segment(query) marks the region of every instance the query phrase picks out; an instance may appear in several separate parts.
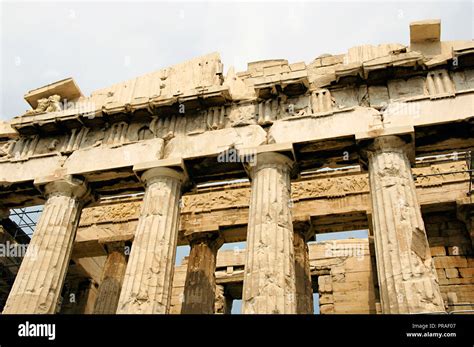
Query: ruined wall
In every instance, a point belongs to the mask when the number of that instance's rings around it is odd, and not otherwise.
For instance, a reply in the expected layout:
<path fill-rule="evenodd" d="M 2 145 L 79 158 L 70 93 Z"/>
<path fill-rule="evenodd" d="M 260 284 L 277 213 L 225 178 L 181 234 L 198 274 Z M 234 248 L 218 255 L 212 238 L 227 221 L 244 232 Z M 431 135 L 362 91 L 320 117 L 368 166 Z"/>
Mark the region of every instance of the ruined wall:
<path fill-rule="evenodd" d="M 424 214 L 424 219 L 431 252 L 437 272 L 443 299 L 449 310 L 453 310 L 474 309 L 474 263 L 472 241 L 463 222 L 457 219 L 455 210 Z M 460 304 L 470 303 L 470 305 L 460 305 Z"/>
<path fill-rule="evenodd" d="M 320 311 L 321 314 L 363 314 L 376 313 L 376 296 L 377 298 L 375 277 L 371 261 L 371 257 L 368 239 L 349 239 L 345 240 L 336 240 L 310 244 L 310 261 L 312 275 L 317 275 Z"/>

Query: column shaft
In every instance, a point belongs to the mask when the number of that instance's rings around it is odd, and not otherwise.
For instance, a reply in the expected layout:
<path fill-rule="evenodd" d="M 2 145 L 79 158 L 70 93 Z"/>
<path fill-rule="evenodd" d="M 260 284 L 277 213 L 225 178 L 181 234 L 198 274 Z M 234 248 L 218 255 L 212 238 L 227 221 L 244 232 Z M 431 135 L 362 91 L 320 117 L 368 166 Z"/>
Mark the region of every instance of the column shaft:
<path fill-rule="evenodd" d="M 405 143 L 399 138 L 395 136 L 388 136 L 375 139 L 369 154 L 369 175 L 373 215 L 373 221 L 377 266 L 382 308 L 383 313 L 412 313 L 444 311 L 444 307 L 439 288 L 438 281 L 431 255 L 417 197 Z"/>
<path fill-rule="evenodd" d="M 292 218 L 290 207 L 290 167 L 292 163 L 286 156 L 276 153 L 262 153 L 257 156 L 256 166 L 252 168 L 252 190 L 249 214 L 243 295 L 243 313 L 254 313 L 296 313 L 295 286 L 295 267 Z"/>
<path fill-rule="evenodd" d="M 310 269 L 309 252 L 304 232 L 295 229 L 294 237 L 295 259 L 295 274 L 296 298 L 297 314 L 314 314 L 313 303 L 313 293 Z"/>
<path fill-rule="evenodd" d="M 172 283 L 174 271 L 179 222 L 179 205 L 183 175 L 174 170 L 166 168 L 147 169 L 142 178 L 146 183 L 146 189 L 138 224 L 127 267 L 118 306 L 117 313 L 125 314 L 130 313 L 168 313 L 170 305 Z"/>
<path fill-rule="evenodd" d="M 217 252 L 222 243 L 221 239 L 216 235 L 201 237 L 190 242 L 191 247 L 188 264 L 184 292 L 184 300 L 181 313 L 185 314 L 214 314 L 216 281 L 215 278 L 216 260 Z"/>
<path fill-rule="evenodd" d="M 126 269 L 127 263 L 127 257 L 125 253 L 125 242 L 122 241 L 111 244 L 107 244 L 106 246 L 108 254 L 107 259 L 104 265 L 101 281 L 99 288 L 97 297 L 94 308 L 94 314 L 115 314 L 117 309 L 119 298 Z"/>
<path fill-rule="evenodd" d="M 83 204 L 81 198 L 87 194 L 87 188 L 82 181 L 75 179 L 49 183 L 45 187 L 47 200 L 20 267 L 6 303 L 3 313 L 25 314 L 30 313 L 52 314 L 58 312 L 58 303 L 71 256 L 72 248 Z"/>

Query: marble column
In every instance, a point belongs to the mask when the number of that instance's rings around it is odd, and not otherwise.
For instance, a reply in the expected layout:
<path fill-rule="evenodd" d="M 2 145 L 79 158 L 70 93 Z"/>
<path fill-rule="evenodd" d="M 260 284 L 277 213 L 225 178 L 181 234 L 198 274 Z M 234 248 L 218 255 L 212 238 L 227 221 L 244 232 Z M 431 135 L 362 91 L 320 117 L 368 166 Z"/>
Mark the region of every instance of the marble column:
<path fill-rule="evenodd" d="M 51 314 L 58 312 L 58 304 L 71 256 L 73 244 L 84 200 L 88 195 L 88 188 L 83 180 L 69 177 L 49 183 L 44 186 L 45 195 L 47 199 L 35 230 L 7 300 L 3 313 L 12 314 L 26 314 L 30 313 Z"/>
<path fill-rule="evenodd" d="M 396 136 L 385 136 L 374 139 L 368 150 L 369 181 L 373 215 L 373 227 L 375 243 L 377 268 L 382 308 L 382 313 L 414 313 L 444 311 L 444 305 L 441 296 L 437 276 L 431 255 L 419 204 L 416 193 L 414 181 L 408 156 L 409 147 L 402 139 Z"/>
<path fill-rule="evenodd" d="M 216 281 L 215 276 L 217 252 L 223 243 L 223 241 L 218 232 L 209 233 L 203 232 L 198 232 L 188 236 L 191 248 L 188 263 L 184 291 L 184 301 L 182 307 L 181 313 L 186 314 L 214 314 L 215 299 Z"/>
<path fill-rule="evenodd" d="M 294 224 L 294 238 L 295 260 L 295 275 L 296 297 L 296 309 L 298 314 L 314 314 L 313 299 L 313 292 L 310 268 L 309 251 L 307 243 L 308 238 L 308 230 L 309 226 L 305 224 L 304 225 Z"/>
<path fill-rule="evenodd" d="M 107 258 L 102 271 L 101 281 L 99 286 L 97 298 L 94 307 L 94 314 L 116 314 L 118 303 L 127 265 L 126 245 L 126 241 L 122 240 L 118 240 L 116 241 L 104 242 L 102 243 L 107 252 Z"/>
<path fill-rule="evenodd" d="M 146 184 L 146 188 L 138 224 L 127 267 L 118 306 L 117 313 L 122 314 L 132 313 L 159 314 L 169 313 L 170 303 L 179 225 L 181 188 L 185 175 L 175 170 L 163 167 L 146 170 L 142 177 Z"/>
<path fill-rule="evenodd" d="M 281 154 L 273 152 L 265 152 L 257 155 L 255 166 L 251 167 L 252 189 L 249 213 L 243 292 L 243 313 L 252 314 L 280 314 L 296 313 L 295 265 L 292 217 L 290 207 L 290 169 L 293 163 L 289 158 Z"/>

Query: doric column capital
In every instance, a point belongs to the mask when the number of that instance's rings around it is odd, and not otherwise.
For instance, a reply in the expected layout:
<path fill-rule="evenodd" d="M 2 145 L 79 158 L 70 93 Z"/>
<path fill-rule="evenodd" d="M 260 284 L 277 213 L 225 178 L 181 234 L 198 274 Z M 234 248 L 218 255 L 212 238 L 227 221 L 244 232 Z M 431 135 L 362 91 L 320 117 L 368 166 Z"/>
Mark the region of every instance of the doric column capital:
<path fill-rule="evenodd" d="M 295 162 L 290 158 L 282 153 L 274 152 L 263 152 L 257 154 L 254 162 L 252 166 L 248 167 L 248 172 L 251 178 L 254 179 L 256 173 L 261 170 L 267 168 L 278 168 L 281 170 L 289 171 L 291 175 L 295 166 Z"/>
<path fill-rule="evenodd" d="M 407 140 L 399 136 L 395 135 L 390 135 L 374 138 L 372 142 L 368 147 L 368 150 L 375 152 L 406 152 L 409 148 Z"/>
<path fill-rule="evenodd" d="M 415 162 L 415 156 L 414 133 L 402 133 L 400 134 L 390 134 L 374 137 L 362 138 L 358 138 L 357 141 L 359 152 L 361 165 L 367 169 L 370 157 L 382 153 L 397 153 L 405 155 L 411 164 Z"/>
<path fill-rule="evenodd" d="M 109 254 L 113 252 L 124 252 L 125 248 L 125 246 L 130 245 L 134 237 L 133 235 L 128 234 L 126 235 L 119 235 L 108 237 L 102 238 L 98 240 L 99 244 L 101 244 L 107 253 Z"/>
<path fill-rule="evenodd" d="M 48 198 L 51 196 L 65 196 L 70 197 L 75 199 L 86 200 L 90 197 L 90 189 L 85 179 L 79 178 L 68 175 L 57 179 L 49 181 L 47 179 L 42 181 L 36 179 L 35 183 L 43 192 L 46 198 Z"/>
<path fill-rule="evenodd" d="M 209 245 L 213 250 L 217 251 L 224 243 L 224 239 L 217 228 L 217 230 L 201 231 L 197 231 L 183 235 L 188 241 L 191 246 L 201 243 L 205 243 Z"/>
<path fill-rule="evenodd" d="M 315 231 L 313 227 L 312 228 L 311 220 L 309 216 L 302 218 L 295 218 L 293 221 L 293 229 L 295 233 L 299 233 L 305 241 L 306 242 L 307 242 L 315 235 Z"/>
<path fill-rule="evenodd" d="M 294 162 L 292 159 L 285 155 L 277 152 L 262 152 L 264 153 L 259 153 L 257 154 L 257 158 L 256 167 L 259 168 L 267 166 L 274 166 L 276 165 L 285 166 L 289 168 L 293 167 Z"/>
<path fill-rule="evenodd" d="M 157 167 L 155 168 L 151 168 L 144 171 L 143 172 L 140 177 L 143 182 L 147 185 L 149 185 L 158 180 L 165 178 L 170 178 L 174 180 L 179 181 L 182 185 L 186 180 L 186 175 L 182 172 L 172 168 L 166 167 Z"/>

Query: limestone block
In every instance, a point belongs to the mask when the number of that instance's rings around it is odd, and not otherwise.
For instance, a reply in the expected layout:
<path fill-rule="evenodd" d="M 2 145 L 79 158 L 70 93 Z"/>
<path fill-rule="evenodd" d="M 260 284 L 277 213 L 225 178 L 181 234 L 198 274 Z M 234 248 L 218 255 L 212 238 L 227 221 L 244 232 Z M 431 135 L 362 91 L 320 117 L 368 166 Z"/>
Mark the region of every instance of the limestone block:
<path fill-rule="evenodd" d="M 321 294 L 319 298 L 319 305 L 333 304 L 334 303 L 334 299 L 332 294 Z"/>
<path fill-rule="evenodd" d="M 446 248 L 443 246 L 436 246 L 434 247 L 430 247 L 430 250 L 432 257 L 441 256 L 445 256 L 446 254 Z"/>
<path fill-rule="evenodd" d="M 446 273 L 444 268 L 439 269 L 439 268 L 436 269 L 437 275 L 439 280 L 446 279 L 447 277 L 446 278 Z"/>
<path fill-rule="evenodd" d="M 153 161 L 161 158 L 163 152 L 164 142 L 162 139 L 156 138 L 157 139 L 145 140 L 138 143 L 130 144 L 115 148 L 96 147 L 74 151 L 66 161 L 65 166 L 68 173 L 73 174 L 92 172 L 103 170 L 112 170 L 115 168 L 131 167 L 137 163 Z"/>
<path fill-rule="evenodd" d="M 256 98 L 255 90 L 245 84 L 241 78 L 235 73 L 234 67 L 230 67 L 228 71 L 224 81 L 223 86 L 229 86 L 229 91 L 233 101 L 247 100 Z"/>
<path fill-rule="evenodd" d="M 247 125 L 256 124 L 256 106 L 252 102 L 247 104 L 233 104 L 228 111 L 229 115 L 228 116 L 230 123 L 231 127 L 243 126 Z"/>
<path fill-rule="evenodd" d="M 388 80 L 388 88 L 390 99 L 396 100 L 397 99 L 412 97 L 417 96 L 421 96 L 425 95 L 425 82 L 424 78 L 419 77 L 415 77 L 407 80 L 402 79 L 398 80 Z"/>
<path fill-rule="evenodd" d="M 323 304 L 325 305 L 320 305 L 320 314 L 331 314 L 335 313 L 334 304 Z"/>
<path fill-rule="evenodd" d="M 262 144 L 266 143 L 266 132 L 259 126 L 253 125 L 239 127 L 222 129 L 211 132 L 207 132 L 200 134 L 189 136 L 177 136 L 170 140 L 165 147 L 164 158 L 182 158 L 213 154 L 216 155 L 226 150 L 232 146 L 236 148 L 247 147 L 256 147 Z"/>
<path fill-rule="evenodd" d="M 319 276 L 318 279 L 318 289 L 319 293 L 332 293 L 333 291 L 332 281 L 331 276 Z"/>
<path fill-rule="evenodd" d="M 410 24 L 410 43 L 431 42 L 435 42 L 440 41 L 441 23 L 440 19 L 431 19 L 427 20 L 412 22 Z"/>
<path fill-rule="evenodd" d="M 448 279 L 455 278 L 459 277 L 459 271 L 455 268 L 448 268 L 450 269 L 445 269 L 446 273 L 446 276 Z"/>
<path fill-rule="evenodd" d="M 467 260 L 465 256 L 444 256 L 442 257 L 435 257 L 434 259 L 434 263 L 437 268 L 444 268 L 448 269 L 455 268 L 464 268 L 468 267 L 468 265 Z"/>
<path fill-rule="evenodd" d="M 320 140 L 333 137 L 338 137 L 365 131 L 369 128 L 369 124 L 373 123 L 379 115 L 378 111 L 372 108 L 360 107 L 355 107 L 353 110 L 345 112 L 335 113 L 330 117 L 314 118 L 296 119 L 283 122 L 277 122 L 272 125 L 269 132 L 269 139 L 276 143 L 300 142 Z"/>
<path fill-rule="evenodd" d="M 388 92 L 388 88 L 385 86 L 369 86 L 368 89 L 369 98 L 371 107 L 382 107 L 382 106 L 387 104 L 390 102 L 390 98 Z"/>
<path fill-rule="evenodd" d="M 474 268 L 460 268 L 459 271 L 461 277 L 466 278 L 470 278 L 474 277 Z"/>
<path fill-rule="evenodd" d="M 452 75 L 454 86 L 456 91 L 462 91 L 467 90 L 474 89 L 474 70 L 470 69 L 472 70 L 468 70 L 456 72 L 455 71 Z"/>
<path fill-rule="evenodd" d="M 60 169 L 64 161 L 64 157 L 58 156 L 53 156 L 49 157 L 45 157 L 18 162 L 7 162 L 1 163 L 0 178 L 0 183 L 34 181 L 34 178 L 50 176 Z"/>

